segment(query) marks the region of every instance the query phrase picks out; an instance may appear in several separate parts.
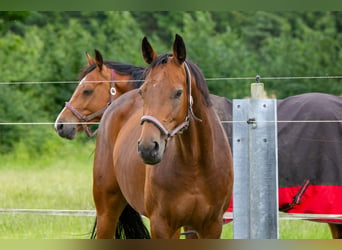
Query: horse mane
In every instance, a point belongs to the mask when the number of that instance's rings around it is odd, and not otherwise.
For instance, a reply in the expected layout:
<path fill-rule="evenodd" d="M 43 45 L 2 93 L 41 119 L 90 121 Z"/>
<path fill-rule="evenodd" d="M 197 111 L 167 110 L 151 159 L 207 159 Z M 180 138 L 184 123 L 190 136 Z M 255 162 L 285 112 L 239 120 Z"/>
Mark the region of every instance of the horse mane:
<path fill-rule="evenodd" d="M 196 86 L 202 95 L 205 101 L 206 106 L 210 106 L 213 104 L 212 103 L 210 99 L 210 94 L 204 77 L 202 72 L 198 66 L 190 60 L 186 59 L 185 61 L 189 67 L 189 69 L 196 82 Z M 153 59 L 152 63 L 146 68 L 145 77 L 156 65 L 166 64 L 168 60 L 168 58 L 172 56 L 172 54 L 168 53 L 167 53 L 159 55 L 154 61 Z"/>
<path fill-rule="evenodd" d="M 143 83 L 144 78 L 145 80 L 145 72 L 144 67 L 132 65 L 130 64 L 112 61 L 104 61 L 104 63 L 108 68 L 113 69 L 118 73 L 122 75 L 131 75 L 131 80 L 137 80 L 134 82 L 135 88 L 139 88 Z M 85 77 L 85 76 L 96 68 L 96 64 L 92 64 L 92 65 L 85 67 L 79 75 L 79 80 L 80 80 Z"/>

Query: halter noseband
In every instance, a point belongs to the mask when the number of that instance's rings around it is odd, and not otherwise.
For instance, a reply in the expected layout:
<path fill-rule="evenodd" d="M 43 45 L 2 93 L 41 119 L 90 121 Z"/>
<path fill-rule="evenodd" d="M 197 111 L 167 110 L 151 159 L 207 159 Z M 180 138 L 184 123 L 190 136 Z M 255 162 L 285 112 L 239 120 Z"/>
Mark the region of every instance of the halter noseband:
<path fill-rule="evenodd" d="M 81 126 L 82 124 L 83 129 L 88 137 L 92 137 L 96 134 L 97 130 L 93 131 L 95 132 L 90 131 L 90 130 L 86 123 L 99 116 L 103 114 L 110 104 L 112 103 L 117 92 L 115 86 L 115 72 L 112 68 L 111 74 L 111 78 L 110 99 L 106 106 L 103 108 L 91 114 L 87 115 L 83 115 L 72 106 L 70 102 L 65 102 L 65 107 L 69 109 L 82 123 Z"/>
<path fill-rule="evenodd" d="M 192 110 L 193 100 L 191 93 L 191 76 L 189 68 L 186 62 L 184 62 L 184 66 L 186 74 L 186 78 L 188 90 L 188 105 L 187 114 L 184 121 L 178 125 L 172 130 L 170 131 L 155 117 L 151 115 L 145 115 L 141 117 L 141 125 L 146 121 L 150 122 L 156 126 L 161 132 L 169 138 L 171 138 L 176 135 L 179 134 L 183 133 L 183 131 L 187 129 L 189 125 L 190 115 L 196 120 L 198 121 L 202 121 L 200 118 L 196 117 Z"/>

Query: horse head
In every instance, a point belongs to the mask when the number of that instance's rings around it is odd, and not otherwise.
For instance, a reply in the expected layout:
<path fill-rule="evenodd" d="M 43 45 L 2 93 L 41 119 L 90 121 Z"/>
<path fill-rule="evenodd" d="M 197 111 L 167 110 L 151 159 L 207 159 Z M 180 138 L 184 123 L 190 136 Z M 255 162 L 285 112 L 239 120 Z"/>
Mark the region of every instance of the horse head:
<path fill-rule="evenodd" d="M 143 100 L 143 115 L 141 119 L 142 127 L 142 131 L 138 143 L 138 153 L 146 164 L 158 164 L 162 159 L 163 155 L 168 139 L 181 132 L 189 126 L 189 107 L 192 101 L 191 96 L 191 80 L 190 71 L 185 61 L 186 57 L 186 49 L 182 38 L 177 34 L 173 46 L 173 54 L 165 54 L 158 56 L 146 38 L 143 39 L 142 46 L 143 57 L 148 64 L 146 79 L 139 92 Z"/>
<path fill-rule="evenodd" d="M 69 139 L 73 139 L 76 135 L 77 132 L 83 129 L 89 137 L 93 136 L 95 133 L 91 132 L 89 128 L 89 124 L 99 122 L 104 112 L 111 102 L 123 94 L 140 86 L 135 80 L 140 77 L 143 71 L 142 67 L 139 67 L 127 64 L 108 61 L 104 61 L 101 53 L 97 50 L 95 50 L 95 56 L 94 60 L 87 52 L 88 67 L 80 74 L 80 81 L 73 94 L 69 102 L 66 102 L 65 106 L 58 116 L 55 122 L 55 129 L 60 136 Z"/>

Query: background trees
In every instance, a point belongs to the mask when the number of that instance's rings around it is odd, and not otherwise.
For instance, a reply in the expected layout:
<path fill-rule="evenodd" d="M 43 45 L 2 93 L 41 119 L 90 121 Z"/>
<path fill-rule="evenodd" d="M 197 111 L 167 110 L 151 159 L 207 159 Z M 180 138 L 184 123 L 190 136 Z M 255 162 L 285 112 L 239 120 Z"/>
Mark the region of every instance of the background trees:
<path fill-rule="evenodd" d="M 93 53 L 95 48 L 100 50 L 106 59 L 126 62 L 139 65 L 144 65 L 140 51 L 141 40 L 145 35 L 159 52 L 169 51 L 176 32 L 181 34 L 185 40 L 189 58 L 198 64 L 207 78 L 253 77 L 257 74 L 264 76 L 318 76 L 341 75 L 342 69 L 342 52 L 341 48 L 342 34 L 342 12 L 241 12 L 237 11 L 225 12 L 117 12 L 34 12 L 0 12 L 0 82 L 17 82 L 76 81 L 79 72 L 86 65 L 85 52 Z M 46 84 L 0 85 L 0 122 L 22 122 L 53 121 L 73 92 L 75 84 Z M 17 143 L 23 143 L 36 153 L 42 150 L 51 138 L 58 139 L 50 126 L 38 127 L 0 126 L 0 152 L 10 152 Z M 264 81 L 267 92 L 280 98 L 301 93 L 317 91 L 338 95 L 342 93 L 341 79 L 292 79 L 283 81 L 275 80 Z M 233 99 L 248 96 L 250 80 L 222 80 L 208 82 L 209 88 L 213 93 Z"/>

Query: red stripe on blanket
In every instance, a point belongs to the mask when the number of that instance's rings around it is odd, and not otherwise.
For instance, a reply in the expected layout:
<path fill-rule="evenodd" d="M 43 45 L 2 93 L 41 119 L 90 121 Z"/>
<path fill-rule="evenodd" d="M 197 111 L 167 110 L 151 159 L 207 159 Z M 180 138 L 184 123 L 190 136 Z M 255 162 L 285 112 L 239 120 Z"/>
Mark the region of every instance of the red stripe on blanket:
<path fill-rule="evenodd" d="M 342 186 L 328 185 L 309 185 L 303 193 L 302 192 L 299 198 L 298 195 L 302 186 L 278 188 L 279 202 L 279 209 L 286 207 L 291 207 L 285 212 L 290 213 L 317 214 L 342 214 Z M 342 219 L 320 219 L 315 221 L 329 222 L 338 223 L 342 223 Z M 226 212 L 232 212 L 233 200 Z M 229 222 L 232 220 L 225 220 L 225 222 Z M 297 196 L 298 199 L 293 200 Z M 293 206 L 289 206 L 290 203 Z"/>

